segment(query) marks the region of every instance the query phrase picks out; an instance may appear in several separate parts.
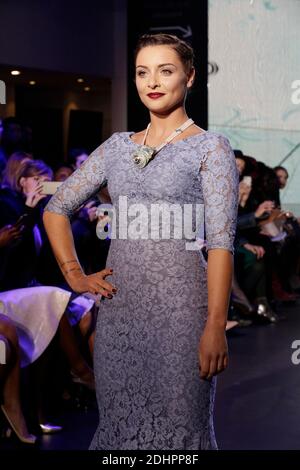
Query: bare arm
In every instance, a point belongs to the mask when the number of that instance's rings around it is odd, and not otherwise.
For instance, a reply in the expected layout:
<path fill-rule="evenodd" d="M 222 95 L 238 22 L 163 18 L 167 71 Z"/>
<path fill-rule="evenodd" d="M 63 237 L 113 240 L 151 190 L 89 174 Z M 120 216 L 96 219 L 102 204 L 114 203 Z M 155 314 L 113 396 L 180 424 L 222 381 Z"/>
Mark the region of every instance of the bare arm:
<path fill-rule="evenodd" d="M 233 255 L 228 250 L 220 249 L 213 249 L 208 252 L 208 268 L 207 272 L 208 286 L 208 314 L 207 323 L 210 323 L 221 329 L 225 330 L 227 319 L 227 314 L 232 283 L 233 269 Z"/>
<path fill-rule="evenodd" d="M 94 294 L 101 294 L 108 297 L 114 293 L 115 286 L 104 280 L 107 276 L 112 274 L 112 269 L 105 269 L 97 273 L 86 276 L 79 262 L 75 248 L 71 225 L 68 218 L 62 215 L 46 211 L 43 216 L 43 220 L 46 231 L 56 259 L 65 278 L 74 292 L 90 292 Z"/>
<path fill-rule="evenodd" d="M 208 287 L 208 315 L 206 325 L 202 336 L 199 345 L 200 373 L 201 378 L 208 379 L 224 370 L 228 364 L 228 349 L 225 331 L 227 320 L 228 305 L 231 290 L 233 269 L 232 255 L 228 250 L 218 249 L 209 250 L 208 257 L 208 267 L 207 271 Z"/>
<path fill-rule="evenodd" d="M 75 248 L 73 236 L 69 219 L 73 213 L 106 183 L 104 153 L 104 143 L 90 155 L 90 156 L 83 165 L 70 176 L 58 189 L 47 205 L 43 217 L 45 228 L 55 256 L 62 272 L 66 280 L 72 289 L 76 292 L 90 292 L 95 294 L 99 293 L 107 297 L 116 291 L 115 287 L 105 280 L 105 277 L 112 274 L 112 270 L 106 269 L 94 274 L 86 275 L 80 265 Z M 108 140 L 113 139 L 113 136 Z"/>

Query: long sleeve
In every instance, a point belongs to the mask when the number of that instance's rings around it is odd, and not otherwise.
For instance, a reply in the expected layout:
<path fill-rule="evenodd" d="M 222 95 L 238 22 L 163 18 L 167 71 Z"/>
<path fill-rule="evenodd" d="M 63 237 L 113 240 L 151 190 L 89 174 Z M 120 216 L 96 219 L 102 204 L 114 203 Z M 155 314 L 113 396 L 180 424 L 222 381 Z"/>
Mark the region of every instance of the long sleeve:
<path fill-rule="evenodd" d="M 238 203 L 238 191 L 239 179 L 238 172 L 233 151 L 227 138 L 219 134 L 213 134 L 212 138 L 209 139 L 205 146 L 204 153 L 201 163 L 199 174 L 201 179 L 204 202 L 205 234 L 206 236 L 206 249 L 223 248 L 229 250 L 234 254 L 234 242 L 236 230 Z"/>
<path fill-rule="evenodd" d="M 237 228 L 240 230 L 248 230 L 246 229 L 257 227 L 257 220 L 254 212 L 249 212 L 251 213 L 248 213 L 238 216 L 237 221 Z"/>
<path fill-rule="evenodd" d="M 70 218 L 77 209 L 92 196 L 98 192 L 101 187 L 105 185 L 107 180 L 106 175 L 104 153 L 105 147 L 113 138 L 114 134 L 110 138 L 103 143 L 92 152 L 87 160 L 61 185 L 45 207 L 45 211 L 54 212 Z"/>

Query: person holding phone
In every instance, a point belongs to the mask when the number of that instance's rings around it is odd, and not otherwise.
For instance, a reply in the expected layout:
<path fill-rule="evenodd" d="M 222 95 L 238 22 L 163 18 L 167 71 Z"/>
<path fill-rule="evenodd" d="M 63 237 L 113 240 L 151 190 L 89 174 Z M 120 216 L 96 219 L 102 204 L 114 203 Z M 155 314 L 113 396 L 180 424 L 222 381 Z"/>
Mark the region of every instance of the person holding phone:
<path fill-rule="evenodd" d="M 40 202 L 47 197 L 42 191 L 42 182 L 51 180 L 53 176 L 52 170 L 43 161 L 27 159 L 20 164 L 14 173 L 14 177 L 6 181 L 6 185 L 0 189 L 0 229 L 8 225 L 14 227 L 14 233 L 18 234 L 11 245 L 2 251 L 0 255 L 2 265 L 5 265 L 5 276 L 0 279 L 0 290 L 8 290 L 28 286 L 34 277 L 37 256 L 37 252 L 41 243 L 41 235 L 38 225 L 41 218 L 41 213 L 42 209 Z"/>

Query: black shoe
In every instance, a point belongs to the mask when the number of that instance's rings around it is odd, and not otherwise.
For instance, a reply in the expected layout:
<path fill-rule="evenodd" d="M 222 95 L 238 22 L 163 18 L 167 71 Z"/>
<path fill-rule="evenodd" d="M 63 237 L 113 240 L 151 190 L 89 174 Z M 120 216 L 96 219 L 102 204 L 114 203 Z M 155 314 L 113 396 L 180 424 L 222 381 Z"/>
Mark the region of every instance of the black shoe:
<path fill-rule="evenodd" d="M 235 321 L 238 323 L 237 327 L 244 327 L 249 326 L 253 324 L 253 319 L 255 315 L 255 311 L 254 311 L 250 313 L 243 313 L 243 311 L 239 310 L 238 310 L 232 305 L 231 304 L 228 314 L 228 320 Z"/>
<path fill-rule="evenodd" d="M 255 321 L 258 323 L 276 323 L 280 320 L 279 319 L 278 315 L 274 312 L 269 303 L 266 297 L 260 297 L 255 300 Z"/>
<path fill-rule="evenodd" d="M 233 296 L 231 300 L 231 303 L 234 308 L 240 312 L 243 316 L 247 316 L 251 315 L 256 312 L 255 311 L 252 305 L 245 299 L 245 300 L 241 298 L 237 298 Z"/>

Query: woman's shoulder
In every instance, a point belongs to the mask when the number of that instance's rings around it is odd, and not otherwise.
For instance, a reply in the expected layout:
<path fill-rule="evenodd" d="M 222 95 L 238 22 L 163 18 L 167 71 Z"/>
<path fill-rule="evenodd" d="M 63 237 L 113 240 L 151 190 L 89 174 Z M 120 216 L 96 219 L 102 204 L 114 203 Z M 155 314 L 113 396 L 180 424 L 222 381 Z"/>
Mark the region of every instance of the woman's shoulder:
<path fill-rule="evenodd" d="M 231 145 L 228 137 L 221 133 L 216 131 L 207 130 L 203 136 L 202 137 L 201 141 L 206 150 L 211 150 L 211 151 L 219 149 L 226 149 L 230 150 L 231 149 Z"/>
<path fill-rule="evenodd" d="M 132 132 L 120 131 L 122 132 L 115 132 L 107 139 L 103 142 L 103 145 L 108 146 L 114 145 L 117 143 L 126 143 L 126 141 L 129 137 L 130 139 L 130 134 L 132 134 Z"/>
<path fill-rule="evenodd" d="M 228 137 L 220 132 L 210 130 L 206 130 L 208 131 L 204 131 L 201 135 L 200 133 L 199 136 L 204 136 L 206 140 L 215 140 L 213 141 L 222 140 L 227 140 L 229 141 Z"/>
<path fill-rule="evenodd" d="M 205 133 L 206 140 L 207 139 L 213 141 L 228 141 L 229 143 L 229 138 L 225 135 L 219 132 L 211 130 L 207 130 Z"/>

